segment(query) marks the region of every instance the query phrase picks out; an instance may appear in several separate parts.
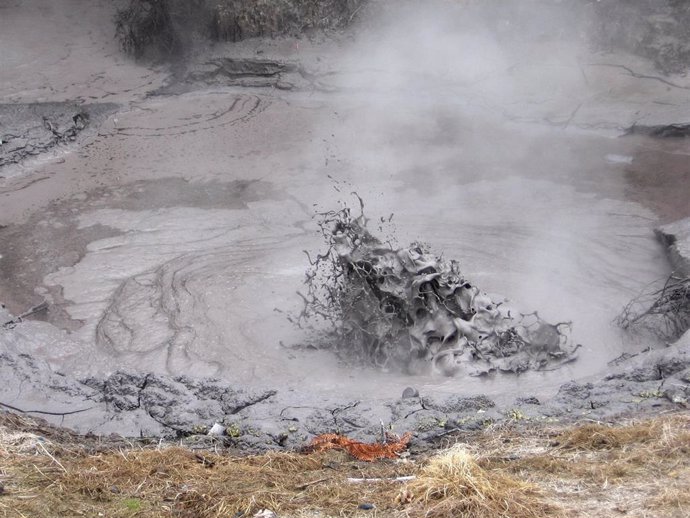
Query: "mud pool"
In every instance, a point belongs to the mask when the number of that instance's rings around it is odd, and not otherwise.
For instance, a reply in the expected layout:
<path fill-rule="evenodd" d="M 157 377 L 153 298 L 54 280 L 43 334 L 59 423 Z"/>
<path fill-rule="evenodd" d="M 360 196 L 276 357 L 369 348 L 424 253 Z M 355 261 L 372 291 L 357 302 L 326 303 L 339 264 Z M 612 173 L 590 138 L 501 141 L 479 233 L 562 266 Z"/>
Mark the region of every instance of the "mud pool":
<path fill-rule="evenodd" d="M 57 17 L 30 18 L 53 32 L 51 41 L 23 47 L 17 21 L 27 22 L 35 3 L 1 9 L 0 34 L 13 33 L 15 45 L 2 55 L 13 80 L 0 83 L 3 102 L 61 101 L 86 98 L 120 105 L 75 141 L 0 169 L 0 300 L 15 315 L 46 299 L 49 309 L 0 334 L 0 342 L 8 350 L 45 361 L 52 371 L 77 380 L 106 379 L 116 373 L 212 379 L 247 391 L 276 391 L 279 407 L 327 407 L 335 402 L 396 400 L 407 386 L 432 397 L 483 396 L 511 403 L 516 397 L 552 398 L 565 381 L 603 377 L 621 355 L 661 346 L 650 338 L 626 335 L 612 323 L 622 307 L 645 286 L 663 280 L 670 272 L 665 252 L 653 235 L 655 225 L 688 216 L 688 140 L 621 135 L 633 121 L 684 123 L 690 113 L 686 90 L 622 75 L 616 69 L 585 66 L 586 82 L 563 62 L 536 75 L 538 64 L 521 61 L 512 68 L 510 52 L 493 48 L 502 62 L 487 61 L 468 82 L 466 63 L 440 80 L 426 71 L 374 70 L 357 63 L 357 46 L 291 40 L 251 41 L 232 50 L 301 62 L 320 73 L 319 88 L 296 84 L 292 90 L 214 85 L 172 95 L 143 95 L 166 81 L 165 69 L 147 68 L 118 54 L 115 42 L 94 35 L 105 22 L 97 14 L 110 8 L 96 1 L 78 29 L 66 9 Z M 308 261 L 303 251 L 315 253 L 323 246 L 312 218 L 315 210 L 337 207 L 355 189 L 373 220 L 395 214 L 384 238 L 393 236 L 401 246 L 417 240 L 459 263 L 463 274 L 489 292 L 556 322 L 573 321 L 573 340 L 581 345 L 578 360 L 554 371 L 481 377 L 408 376 L 339 362 L 330 352 L 299 349 L 305 333 L 288 322 L 286 313 L 296 311 Z M 48 389 L 4 388 L 2 403 L 63 409 L 75 408 L 63 395 L 56 398 Z M 85 30 L 96 43 L 83 44 L 103 59 L 83 59 L 77 48 L 45 66 L 43 49 Z M 113 424 L 113 417 L 71 417 L 67 424 L 85 430 L 134 432 L 143 426 L 134 421 Z M 104 95 L 100 82 L 116 64 L 119 74 Z M 35 63 L 45 76 L 25 73 L 24 61 Z M 212 412 L 189 419 L 219 420 Z M 511 94 L 496 91 L 509 80 Z M 637 58 L 614 56 L 629 65 Z"/>

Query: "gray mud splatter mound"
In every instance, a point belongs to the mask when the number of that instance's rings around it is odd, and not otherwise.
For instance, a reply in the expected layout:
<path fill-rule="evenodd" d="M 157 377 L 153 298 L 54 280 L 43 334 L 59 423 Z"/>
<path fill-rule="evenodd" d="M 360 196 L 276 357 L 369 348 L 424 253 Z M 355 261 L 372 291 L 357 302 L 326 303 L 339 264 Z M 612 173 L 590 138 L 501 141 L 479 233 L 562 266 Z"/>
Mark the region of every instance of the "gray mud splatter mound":
<path fill-rule="evenodd" d="M 312 346 L 332 349 L 349 361 L 372 363 L 380 368 L 402 370 L 412 374 L 437 373 L 448 375 L 482 375 L 493 371 L 514 372 L 552 368 L 574 359 L 577 346 L 572 345 L 569 335 L 570 323 L 550 324 L 541 319 L 536 312 L 525 314 L 515 310 L 505 301 L 496 301 L 466 279 L 461 272 L 458 262 L 437 257 L 424 245 L 415 243 L 406 248 L 395 249 L 385 245 L 367 230 L 367 220 L 362 212 L 356 218 L 347 206 L 341 210 L 322 213 L 319 226 L 329 248 L 313 260 L 306 279 L 307 293 L 302 295 L 306 306 L 296 322 L 310 328 L 316 333 Z"/>

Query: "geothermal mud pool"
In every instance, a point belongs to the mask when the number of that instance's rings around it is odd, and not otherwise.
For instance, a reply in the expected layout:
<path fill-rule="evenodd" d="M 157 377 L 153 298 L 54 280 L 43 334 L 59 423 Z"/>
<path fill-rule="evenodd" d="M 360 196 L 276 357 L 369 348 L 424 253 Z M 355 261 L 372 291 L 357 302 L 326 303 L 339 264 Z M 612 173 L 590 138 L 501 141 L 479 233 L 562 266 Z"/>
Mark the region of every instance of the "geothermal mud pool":
<path fill-rule="evenodd" d="M 517 57 L 483 33 L 459 37 L 465 44 L 477 38 L 457 68 L 429 42 L 398 48 L 400 35 L 360 35 L 362 43 L 261 40 L 231 48 L 238 58 L 257 55 L 314 69 L 278 83 L 223 84 L 216 74 L 210 85 L 193 72 L 194 81 L 164 84 L 165 73 L 129 62 L 105 36 L 90 48 L 104 56 L 102 61 L 64 55 L 59 68 L 40 63 L 42 48 L 15 48 L 5 65 L 17 72 L 16 81 L 2 84 L 2 141 L 24 138 L 36 152 L 21 154 L 22 145 L 3 146 L 0 177 L 0 294 L 7 309 L 0 335 L 2 404 L 40 414 L 84 432 L 188 435 L 218 421 L 241 432 L 233 439 L 246 448 L 296 446 L 311 434 L 336 430 L 369 438 L 380 432 L 380 422 L 430 438 L 453 428 L 480 426 L 518 410 L 527 417 L 606 416 L 685 402 L 688 339 L 667 350 L 655 337 L 627 335 L 613 323 L 623 307 L 645 286 L 663 281 L 672 269 L 653 231 L 657 224 L 687 216 L 688 140 L 621 135 L 636 121 L 651 125 L 687 122 L 687 88 L 621 74 L 612 67 L 582 65 L 599 57 L 570 55 L 552 67 L 544 55 L 533 63 Z M 351 190 L 364 198 L 372 232 L 398 249 L 419 240 L 446 260 L 457 259 L 461 274 L 492 297 L 497 293 L 549 322 L 572 322 L 571 343 L 580 345 L 576 361 L 522 374 L 444 375 L 419 368 L 413 375 L 339 357 L 289 320 L 301 311 L 308 258 L 325 249 L 314 214 L 356 202 Z M 118 104 L 78 106 L 88 124 L 64 140 L 49 128 L 76 125 L 68 104 L 40 105 L 23 117 L 14 104 L 72 100 L 87 96 Z M 100 76 L 114 61 L 122 70 L 110 96 L 90 95 L 79 79 Z M 50 94 L 19 65 L 22 52 L 38 61 L 56 91 Z M 28 18 L 28 7 L 7 9 L 0 31 Z M 49 26 L 58 42 L 74 29 L 68 17 Z M 45 301 L 48 308 L 18 321 L 12 317 Z M 106 23 L 92 13 L 83 22 L 95 32 Z M 443 25 L 444 45 L 456 44 L 458 36 Z M 606 56 L 642 68 L 645 63 L 628 56 Z M 377 52 L 365 59 L 361 51 L 374 37 Z M 132 86 L 145 76 L 152 96 Z M 666 394 L 666 399 L 639 397 L 639 393 Z"/>

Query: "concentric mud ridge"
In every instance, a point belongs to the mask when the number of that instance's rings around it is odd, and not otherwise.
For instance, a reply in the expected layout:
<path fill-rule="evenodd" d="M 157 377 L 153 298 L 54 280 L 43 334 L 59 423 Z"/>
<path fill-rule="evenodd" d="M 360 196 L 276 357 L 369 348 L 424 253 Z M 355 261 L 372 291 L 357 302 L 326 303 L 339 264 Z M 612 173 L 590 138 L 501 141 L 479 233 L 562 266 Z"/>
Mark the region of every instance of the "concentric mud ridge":
<path fill-rule="evenodd" d="M 134 137 L 171 137 L 199 132 L 219 130 L 224 127 L 240 124 L 252 118 L 265 109 L 270 100 L 249 94 L 238 94 L 230 98 L 226 104 L 216 109 L 204 106 L 204 99 L 197 95 L 189 94 L 178 99 L 174 112 L 168 111 L 169 105 L 162 101 L 150 103 L 146 111 L 134 110 L 119 115 L 114 127 L 110 129 L 114 135 Z"/>

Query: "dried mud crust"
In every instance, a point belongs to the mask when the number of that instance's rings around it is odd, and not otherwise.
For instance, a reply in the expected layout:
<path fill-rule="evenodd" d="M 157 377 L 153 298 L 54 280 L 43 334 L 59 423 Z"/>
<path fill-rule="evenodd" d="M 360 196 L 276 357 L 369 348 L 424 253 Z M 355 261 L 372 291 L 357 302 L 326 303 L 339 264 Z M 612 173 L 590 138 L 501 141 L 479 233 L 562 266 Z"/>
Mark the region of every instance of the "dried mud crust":
<path fill-rule="evenodd" d="M 3 166 L 20 163 L 30 157 L 34 157 L 50 151 L 61 145 L 75 142 L 83 131 L 97 126 L 106 116 L 118 107 L 114 104 L 80 104 L 65 102 L 48 102 L 44 103 L 32 103 L 0 104 L 0 171 Z"/>

